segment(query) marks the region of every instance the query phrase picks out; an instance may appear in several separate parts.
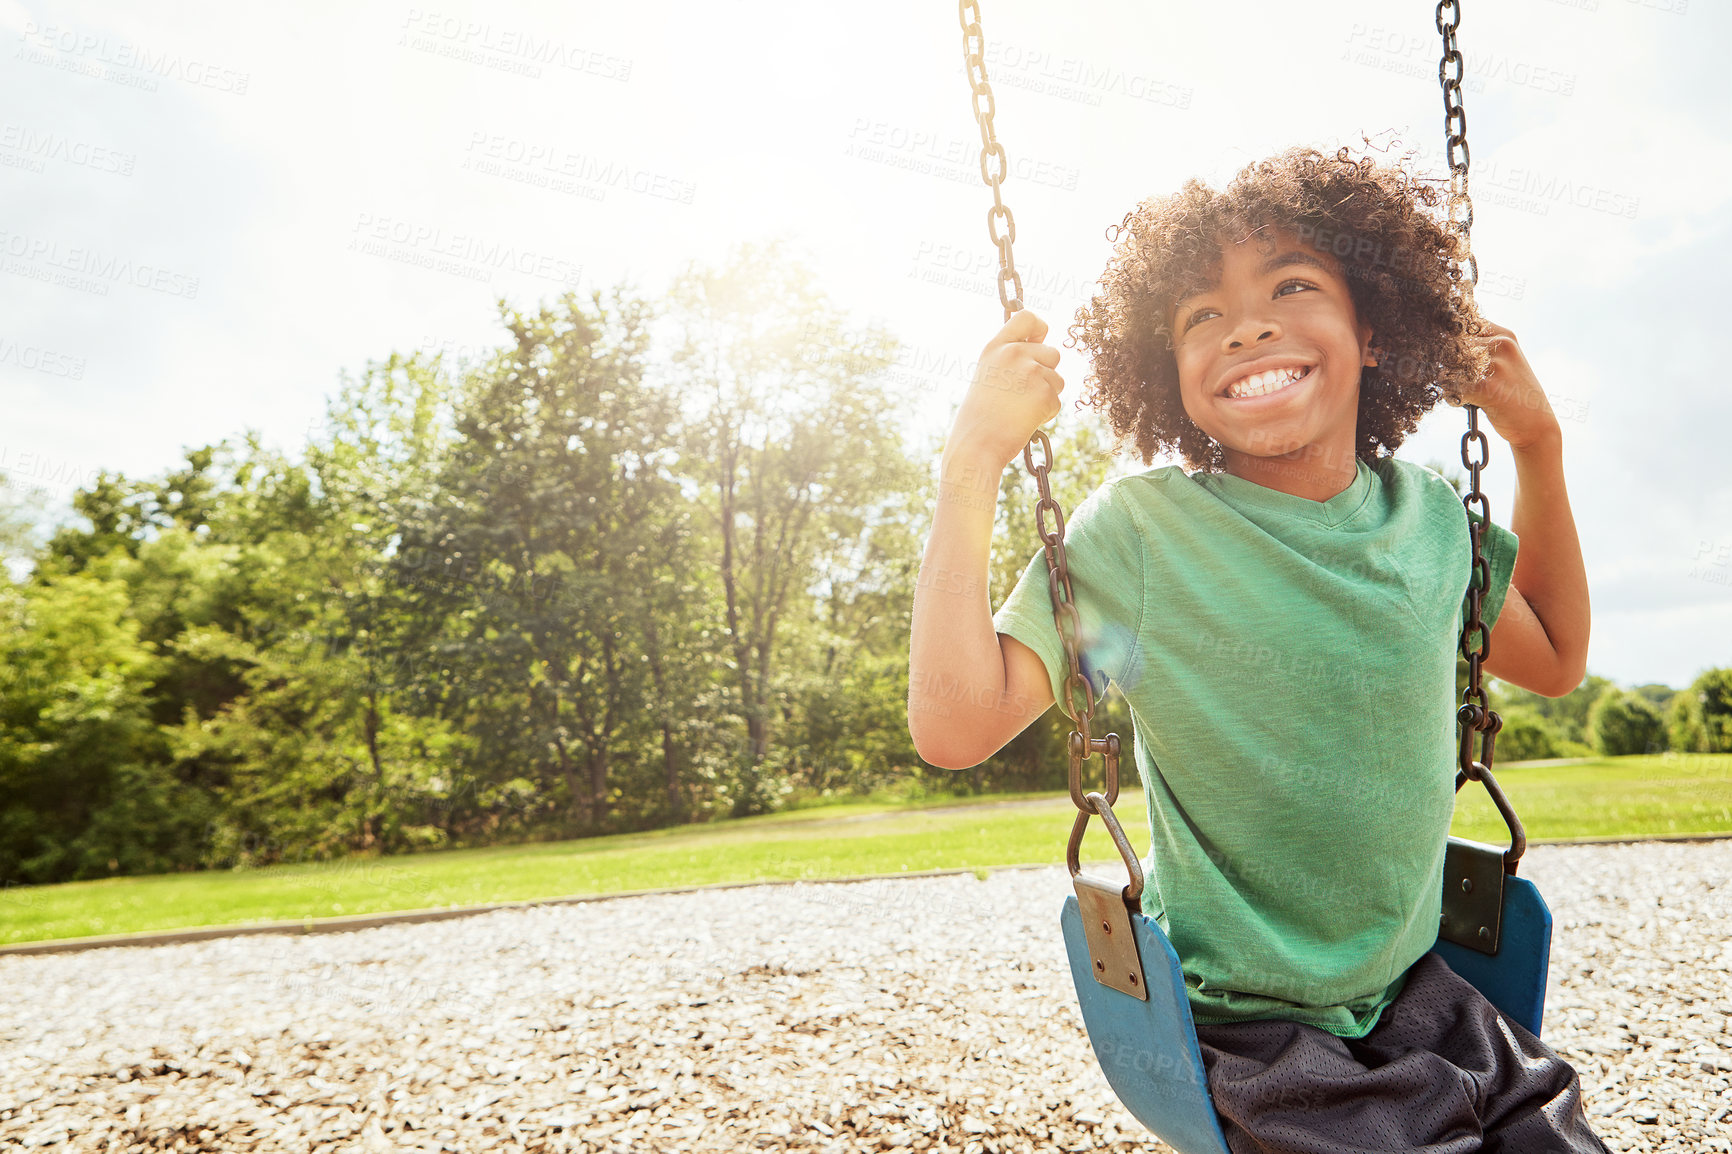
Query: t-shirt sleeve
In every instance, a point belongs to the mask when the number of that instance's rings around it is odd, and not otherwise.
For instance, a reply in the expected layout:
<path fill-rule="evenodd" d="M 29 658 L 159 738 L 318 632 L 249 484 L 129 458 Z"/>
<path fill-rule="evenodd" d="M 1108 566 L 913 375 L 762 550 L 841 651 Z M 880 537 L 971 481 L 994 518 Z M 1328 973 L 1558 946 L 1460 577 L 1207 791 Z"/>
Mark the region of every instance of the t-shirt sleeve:
<path fill-rule="evenodd" d="M 1079 666 L 1099 702 L 1109 682 L 1126 685 L 1137 655 L 1136 641 L 1144 607 L 1145 555 L 1143 537 L 1111 482 L 1090 495 L 1066 520 L 1064 539 L 1071 594 L 1080 622 L 1078 641 Z M 1063 690 L 1069 671 L 1055 620 L 1045 547 L 1038 547 L 993 620 L 996 631 L 1016 638 L 1038 654 L 1047 668 L 1054 696 L 1065 716 L 1073 716 Z"/>
<path fill-rule="evenodd" d="M 1482 621 L 1488 630 L 1494 628 L 1510 588 L 1519 542 L 1516 534 L 1493 520 L 1481 540 L 1490 582 L 1482 597 L 1481 612 Z M 1467 603 L 1464 595 L 1461 620 L 1466 621 Z M 1482 519 L 1470 511 L 1468 515 L 1474 522 Z M 1475 578 L 1474 571 L 1470 570 L 1470 586 Z"/>

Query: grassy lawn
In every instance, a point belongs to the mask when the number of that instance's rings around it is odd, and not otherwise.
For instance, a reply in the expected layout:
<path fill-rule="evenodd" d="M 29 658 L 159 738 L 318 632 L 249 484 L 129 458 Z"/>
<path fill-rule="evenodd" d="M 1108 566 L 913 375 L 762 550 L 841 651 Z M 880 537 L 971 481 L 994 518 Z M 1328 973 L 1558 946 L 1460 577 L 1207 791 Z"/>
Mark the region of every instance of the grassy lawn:
<path fill-rule="evenodd" d="M 112 879 L 0 890 L 0 944 L 129 932 L 301 919 L 679 886 L 1062 862 L 1074 808 L 1063 793 L 993 797 L 989 804 L 920 806 L 855 802 L 719 823 L 574 841 L 226 871 Z M 1732 832 L 1732 754 L 1602 759 L 1571 765 L 1504 766 L 1495 770 L 1533 839 Z M 1478 841 L 1500 842 L 1507 834 L 1484 789 L 1470 782 L 1462 791 L 1452 832 Z M 1142 791 L 1126 789 L 1115 807 L 1139 855 L 1149 850 Z M 1096 820 L 1083 844 L 1084 861 L 1117 860 L 1110 841 Z"/>

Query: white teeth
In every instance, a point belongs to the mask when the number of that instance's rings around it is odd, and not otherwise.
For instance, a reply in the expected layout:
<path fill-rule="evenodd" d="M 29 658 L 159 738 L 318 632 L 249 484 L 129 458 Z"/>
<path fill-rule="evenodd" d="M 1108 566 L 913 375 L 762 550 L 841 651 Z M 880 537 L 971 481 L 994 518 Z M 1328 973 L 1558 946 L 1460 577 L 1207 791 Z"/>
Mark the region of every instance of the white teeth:
<path fill-rule="evenodd" d="M 1240 398 L 1265 394 L 1286 386 L 1299 379 L 1308 372 L 1308 368 L 1298 367 L 1293 368 L 1268 370 L 1248 377 L 1236 383 L 1227 390 L 1226 395 L 1233 398 Z"/>

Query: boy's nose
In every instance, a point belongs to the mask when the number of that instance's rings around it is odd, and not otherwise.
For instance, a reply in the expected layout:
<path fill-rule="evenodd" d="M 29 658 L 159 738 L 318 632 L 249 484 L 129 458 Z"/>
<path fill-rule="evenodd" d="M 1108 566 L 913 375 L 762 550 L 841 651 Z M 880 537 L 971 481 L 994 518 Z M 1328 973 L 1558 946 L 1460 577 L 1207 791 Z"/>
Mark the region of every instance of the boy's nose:
<path fill-rule="evenodd" d="M 1247 321 L 1237 325 L 1227 333 L 1224 345 L 1224 351 L 1231 352 L 1239 351 L 1247 346 L 1275 339 L 1280 336 L 1279 326 L 1271 321 L 1259 320 L 1254 322 Z"/>

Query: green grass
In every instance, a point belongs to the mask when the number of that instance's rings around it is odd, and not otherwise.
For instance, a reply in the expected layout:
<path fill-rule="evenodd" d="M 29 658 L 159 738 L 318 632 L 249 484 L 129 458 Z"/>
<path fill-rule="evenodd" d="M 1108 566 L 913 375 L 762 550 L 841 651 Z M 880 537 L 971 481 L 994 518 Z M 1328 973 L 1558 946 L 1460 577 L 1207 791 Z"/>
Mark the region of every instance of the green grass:
<path fill-rule="evenodd" d="M 1066 793 L 993 797 L 985 802 L 1021 801 L 984 808 L 927 803 L 851 802 L 720 823 L 582 840 L 239 870 L 112 879 L 0 890 L 0 944 L 94 935 L 313 918 L 693 885 L 1061 862 L 1074 811 Z M 1496 772 L 1525 824 L 1530 839 L 1732 832 L 1732 754 L 1600 759 L 1576 765 L 1499 767 Z M 1470 782 L 1461 792 L 1453 833 L 1495 843 L 1507 836 L 1485 790 Z M 1115 808 L 1137 853 L 1147 855 L 1148 837 L 1141 790 L 1125 790 Z M 1100 822 L 1094 821 L 1082 847 L 1085 862 L 1117 858 Z"/>
<path fill-rule="evenodd" d="M 1660 836 L 1732 831 L 1732 754 L 1681 754 L 1592 759 L 1576 765 L 1494 767 L 1493 771 L 1524 824 L 1529 839 Z M 1507 831 L 1485 788 L 1470 781 L 1460 791 L 1453 833 L 1482 841 L 1507 841 Z"/>

